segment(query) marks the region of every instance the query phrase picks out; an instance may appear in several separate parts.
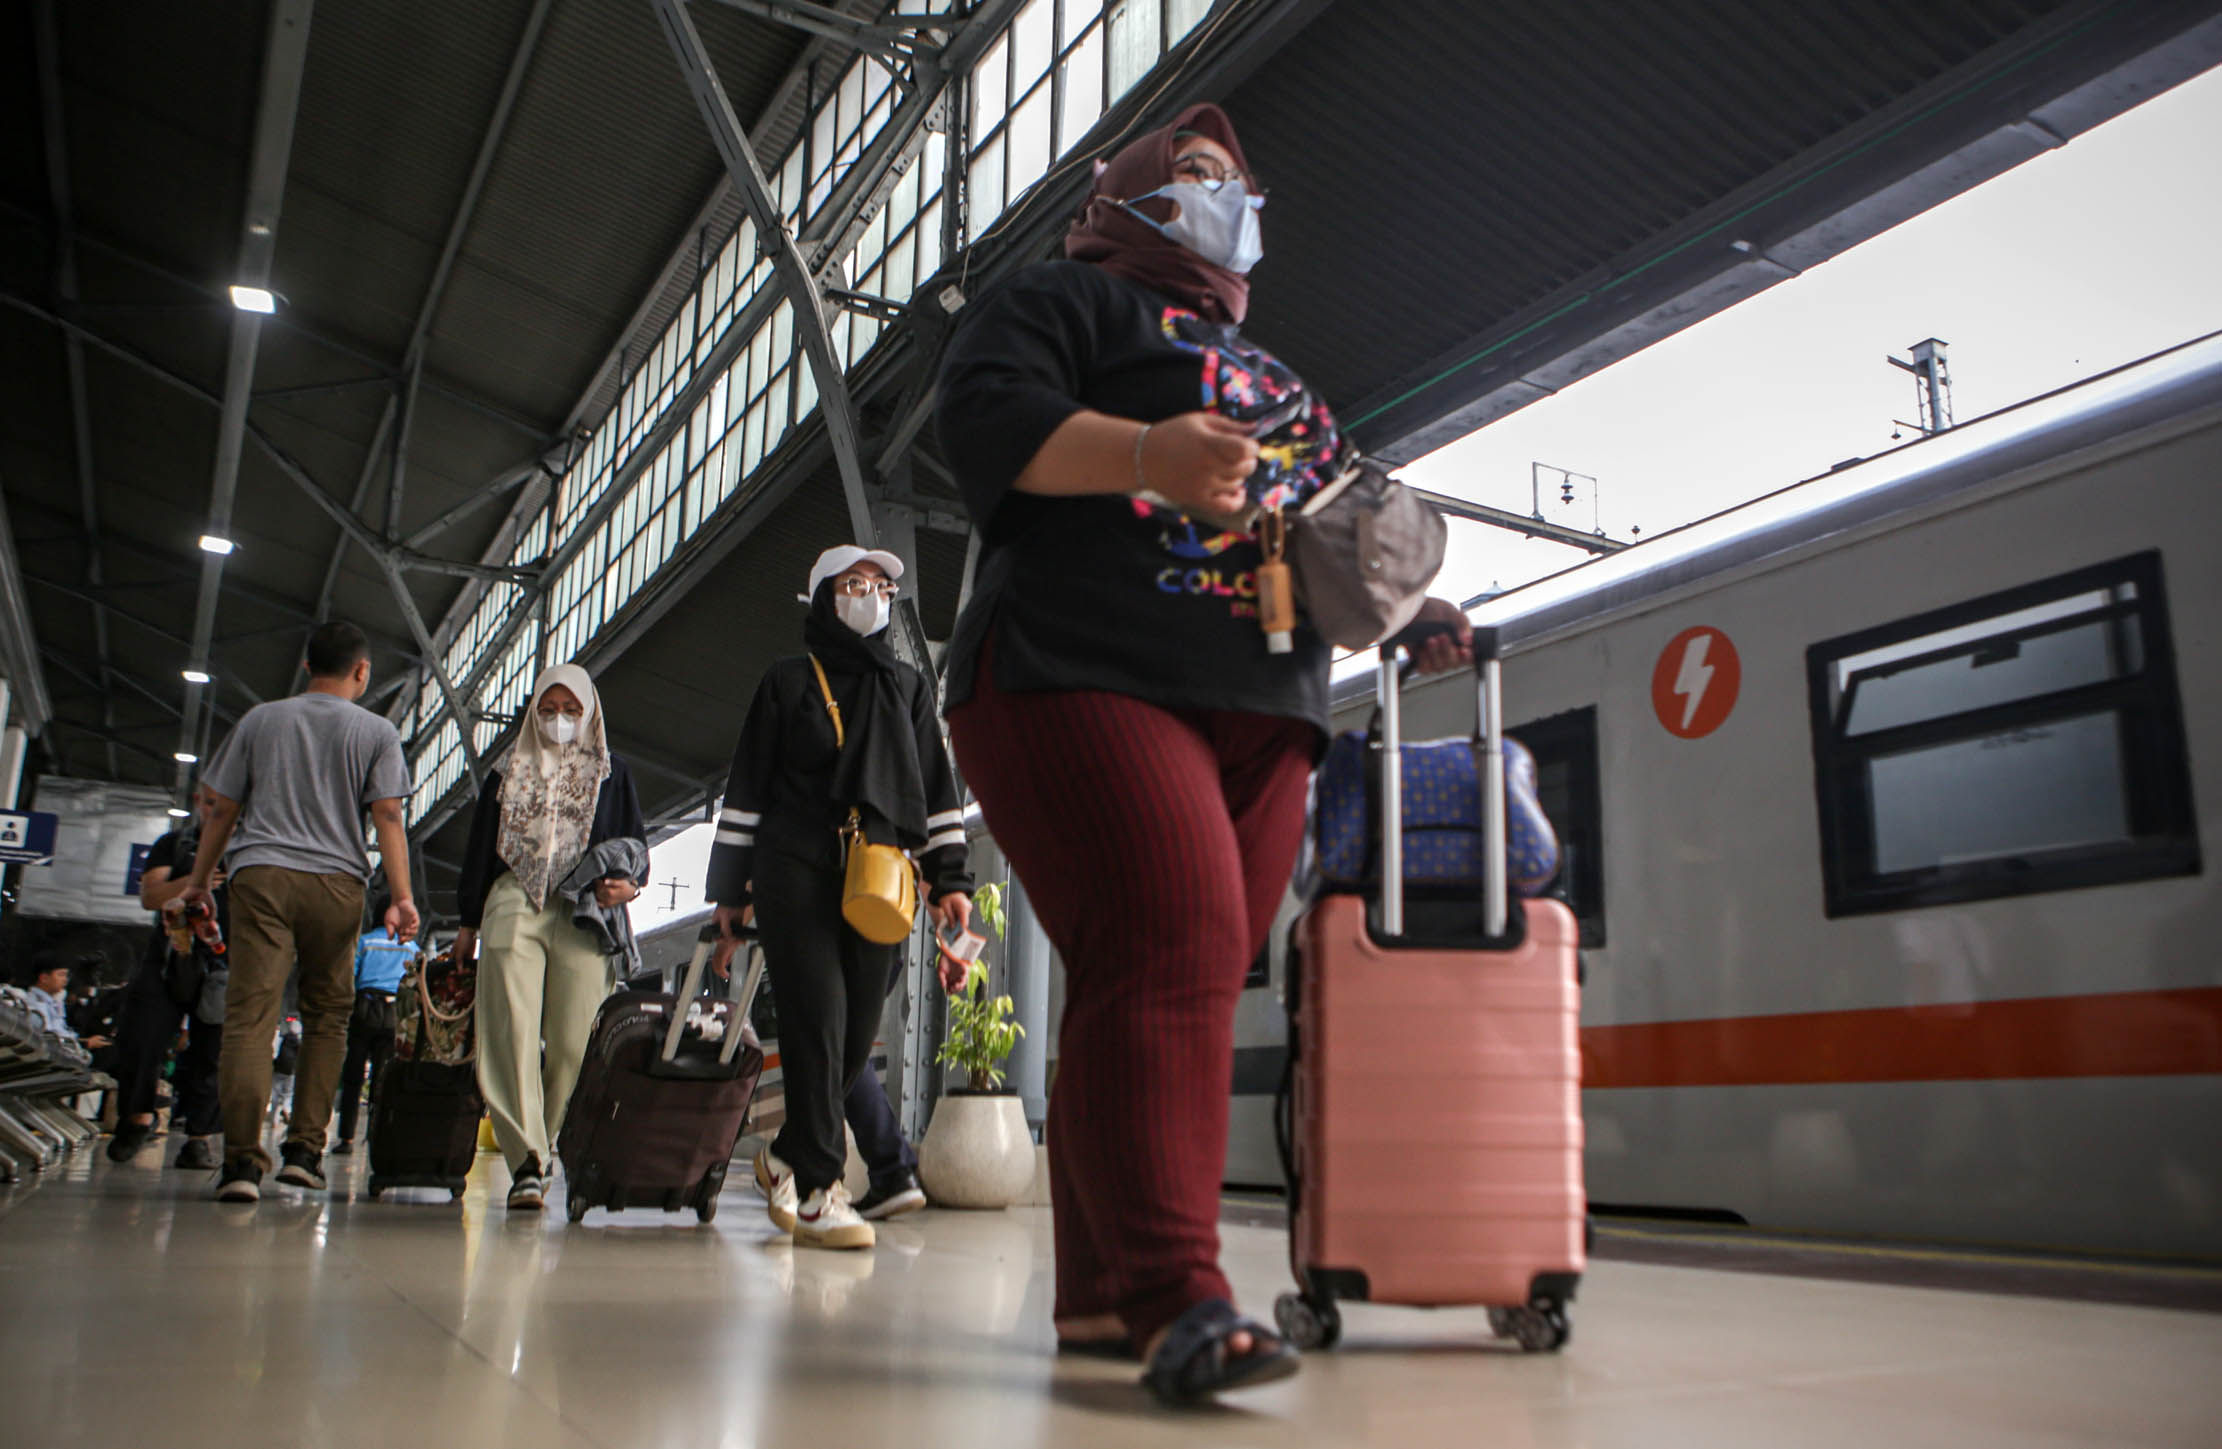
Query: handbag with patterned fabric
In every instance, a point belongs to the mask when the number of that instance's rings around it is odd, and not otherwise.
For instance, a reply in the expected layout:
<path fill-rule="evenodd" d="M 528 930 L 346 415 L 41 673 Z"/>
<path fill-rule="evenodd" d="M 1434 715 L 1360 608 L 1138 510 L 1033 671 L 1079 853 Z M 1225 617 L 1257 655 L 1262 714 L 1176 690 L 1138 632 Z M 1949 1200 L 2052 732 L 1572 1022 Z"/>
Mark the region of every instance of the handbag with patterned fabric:
<path fill-rule="evenodd" d="M 419 957 L 406 968 L 394 1005 L 396 1013 L 394 1059 L 460 1066 L 475 1060 L 475 1029 L 476 963 L 457 963 L 450 952 L 432 957 Z"/>

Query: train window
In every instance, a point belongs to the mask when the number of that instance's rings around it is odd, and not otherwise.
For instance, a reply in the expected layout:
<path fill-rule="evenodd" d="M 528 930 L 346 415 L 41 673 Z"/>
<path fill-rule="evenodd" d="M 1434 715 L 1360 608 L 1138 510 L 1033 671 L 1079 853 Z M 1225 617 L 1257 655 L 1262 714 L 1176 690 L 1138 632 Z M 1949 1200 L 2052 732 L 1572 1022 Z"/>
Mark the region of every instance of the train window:
<path fill-rule="evenodd" d="M 1512 727 L 1511 733 L 1534 754 L 1537 762 L 1539 800 L 1561 838 L 1562 868 L 1549 893 L 1567 901 L 1579 920 L 1581 946 L 1598 949 L 1606 944 L 1601 791 L 1595 708 L 1583 708 Z"/>
<path fill-rule="evenodd" d="M 1828 914 L 1832 917 L 2198 872 L 2200 859 L 2158 551 L 2151 551 L 1813 646 L 1808 663 Z"/>

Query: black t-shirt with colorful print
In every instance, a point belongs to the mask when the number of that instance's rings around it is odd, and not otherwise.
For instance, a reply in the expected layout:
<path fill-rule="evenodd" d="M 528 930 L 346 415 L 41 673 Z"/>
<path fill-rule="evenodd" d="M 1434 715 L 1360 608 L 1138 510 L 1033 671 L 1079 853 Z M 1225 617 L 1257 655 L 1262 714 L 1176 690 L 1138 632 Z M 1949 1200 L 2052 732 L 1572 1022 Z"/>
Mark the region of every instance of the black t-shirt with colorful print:
<path fill-rule="evenodd" d="M 977 661 L 992 635 L 995 685 L 1002 691 L 1104 690 L 1180 709 L 1226 710 L 1303 719 L 1326 730 L 1329 648 L 1308 625 L 1299 624 L 1291 653 L 1269 654 L 1257 612 L 1257 570 L 1264 556 L 1253 533 L 1218 531 L 1168 507 L 1125 496 L 1053 498 L 1017 492 L 1012 485 L 1053 431 L 1080 408 L 1150 423 L 1204 408 L 1260 429 L 1261 461 L 1248 486 L 1253 502 L 1292 508 L 1337 476 L 1347 451 L 1332 414 L 1285 364 L 1235 331 L 1161 295 L 1081 262 L 1053 262 L 1027 268 L 965 309 L 943 365 L 936 415 L 940 439 L 983 540 L 973 596 L 953 639 L 947 693 L 952 707 L 970 698 Z"/>

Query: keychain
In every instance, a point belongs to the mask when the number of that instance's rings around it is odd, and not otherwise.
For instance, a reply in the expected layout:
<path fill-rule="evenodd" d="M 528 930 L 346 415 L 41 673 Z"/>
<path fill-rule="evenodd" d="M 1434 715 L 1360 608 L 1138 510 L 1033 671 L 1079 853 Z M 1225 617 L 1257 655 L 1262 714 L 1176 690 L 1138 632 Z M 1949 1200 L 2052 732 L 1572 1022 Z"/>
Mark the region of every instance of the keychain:
<path fill-rule="evenodd" d="M 1292 569 L 1285 560 L 1286 527 L 1282 509 L 1274 506 L 1259 518 L 1259 536 L 1265 556 L 1257 575 L 1260 625 L 1265 632 L 1268 653 L 1285 654 L 1292 651 L 1296 614 Z"/>

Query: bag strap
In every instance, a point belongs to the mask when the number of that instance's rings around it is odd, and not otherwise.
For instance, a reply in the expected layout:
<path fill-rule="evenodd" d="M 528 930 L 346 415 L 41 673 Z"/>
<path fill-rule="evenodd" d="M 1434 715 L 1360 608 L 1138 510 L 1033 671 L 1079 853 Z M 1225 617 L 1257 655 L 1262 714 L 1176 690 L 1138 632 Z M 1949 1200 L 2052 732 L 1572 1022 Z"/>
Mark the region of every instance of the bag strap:
<path fill-rule="evenodd" d="M 450 1024 L 462 1020 L 473 1008 L 466 1008 L 451 1014 L 442 1013 L 433 1004 L 428 988 L 430 969 L 440 958 L 427 958 L 425 963 L 415 974 L 417 993 L 424 1014 L 432 1020 Z"/>
<path fill-rule="evenodd" d="M 810 661 L 828 713 L 835 729 L 837 748 L 845 748 L 845 732 L 841 713 L 831 690 L 826 673 L 815 655 L 810 655 Z"/>

